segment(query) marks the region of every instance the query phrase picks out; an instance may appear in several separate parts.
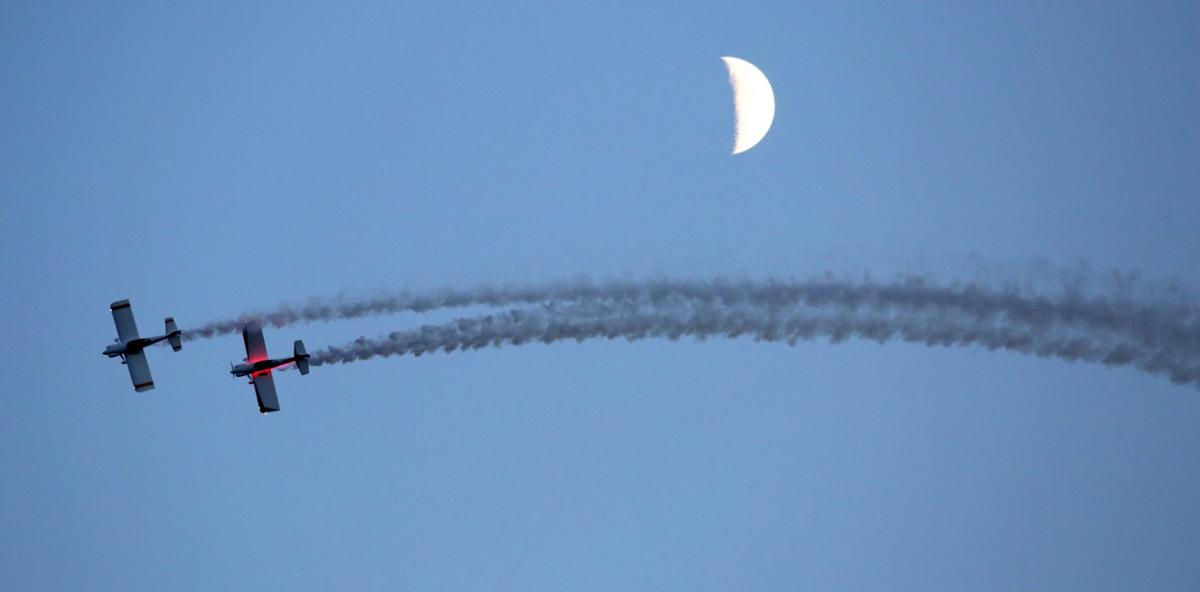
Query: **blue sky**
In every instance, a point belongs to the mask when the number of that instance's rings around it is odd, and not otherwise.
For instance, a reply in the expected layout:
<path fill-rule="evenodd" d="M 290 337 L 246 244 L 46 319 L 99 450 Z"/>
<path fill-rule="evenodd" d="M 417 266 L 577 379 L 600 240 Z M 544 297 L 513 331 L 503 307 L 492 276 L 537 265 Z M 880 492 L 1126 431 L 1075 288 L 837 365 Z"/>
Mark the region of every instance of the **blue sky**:
<path fill-rule="evenodd" d="M 130 297 L 144 333 L 172 314 L 182 327 L 307 296 L 583 277 L 764 277 L 921 271 L 944 277 L 1052 275 L 1057 265 L 1134 272 L 1152 282 L 1198 283 L 1200 242 L 1200 11 L 1193 3 L 938 3 L 919 7 L 840 3 L 735 3 L 727 6 L 636 2 L 626 4 L 224 5 L 6 3 L 0 10 L 0 222 L 5 414 L 0 414 L 0 577 L 14 589 L 713 589 L 1194 589 L 1200 580 L 1199 400 L 1195 390 L 1139 373 L 975 350 L 872 343 L 765 345 L 746 340 L 536 345 L 326 367 L 277 379 L 283 412 L 259 417 L 250 386 L 229 378 L 226 364 L 243 356 L 237 336 L 188 343 L 182 353 L 150 352 L 157 390 L 135 395 L 121 366 L 97 354 L 114 335 L 107 303 Z M 749 59 L 771 78 L 778 104 L 774 128 L 756 149 L 731 158 L 732 110 L 722 54 Z M 448 317 L 450 313 L 288 327 L 266 333 L 273 353 L 302 337 L 311 348 Z"/>

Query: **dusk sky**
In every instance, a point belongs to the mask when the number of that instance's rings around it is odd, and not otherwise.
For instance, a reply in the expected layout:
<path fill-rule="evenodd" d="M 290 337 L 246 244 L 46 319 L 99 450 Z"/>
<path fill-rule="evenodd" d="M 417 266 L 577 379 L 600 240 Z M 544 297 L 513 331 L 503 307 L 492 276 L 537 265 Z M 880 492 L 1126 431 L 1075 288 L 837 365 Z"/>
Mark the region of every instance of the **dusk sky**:
<path fill-rule="evenodd" d="M 0 225 L 5 413 L 0 413 L 0 581 L 11 590 L 1200 590 L 1200 389 L 1143 372 L 979 348 L 816 339 L 791 346 L 739 338 L 570 341 L 385 358 L 276 374 L 281 412 L 259 415 L 252 386 L 228 372 L 246 354 L 237 333 L 146 350 L 157 388 L 135 394 L 124 366 L 99 354 L 116 337 L 108 303 L 130 298 L 142 334 L 158 334 L 167 315 L 183 329 L 307 299 L 588 279 L 899 277 L 1024 286 L 1051 294 L 1078 285 L 1200 305 L 1200 6 L 1193 2 L 903 3 L 331 3 L 5 3 L 0 8 Z M 311 350 L 488 311 L 480 307 L 266 328 L 269 352 L 284 357 L 298 338 Z M 738 56 L 762 69 L 775 91 L 776 118 L 760 145 L 733 156 L 733 97 L 722 56 Z"/>

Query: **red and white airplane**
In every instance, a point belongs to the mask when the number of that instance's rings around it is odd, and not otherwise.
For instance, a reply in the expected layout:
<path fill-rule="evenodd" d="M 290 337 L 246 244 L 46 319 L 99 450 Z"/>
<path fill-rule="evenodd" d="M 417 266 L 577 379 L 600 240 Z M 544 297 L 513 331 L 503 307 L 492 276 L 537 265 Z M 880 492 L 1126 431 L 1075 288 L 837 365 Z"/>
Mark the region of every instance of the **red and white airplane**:
<path fill-rule="evenodd" d="M 231 364 L 231 374 L 236 377 L 248 376 L 255 389 L 260 413 L 269 413 L 280 410 L 272 372 L 274 368 L 295 363 L 301 374 L 306 375 L 309 371 L 309 357 L 301 340 L 294 341 L 294 355 L 288 358 L 272 359 L 268 356 L 261 326 L 257 324 L 249 324 L 242 329 L 247 355 L 242 364 Z"/>

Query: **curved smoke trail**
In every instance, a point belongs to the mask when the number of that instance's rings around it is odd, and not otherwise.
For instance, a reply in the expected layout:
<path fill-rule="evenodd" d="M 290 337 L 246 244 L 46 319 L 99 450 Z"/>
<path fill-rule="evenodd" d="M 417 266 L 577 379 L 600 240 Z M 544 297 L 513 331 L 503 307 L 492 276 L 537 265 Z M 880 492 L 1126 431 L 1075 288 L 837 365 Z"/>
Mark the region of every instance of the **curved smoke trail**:
<path fill-rule="evenodd" d="M 540 286 L 438 290 L 425 293 L 404 292 L 359 299 L 350 298 L 314 299 L 301 306 L 283 305 L 273 310 L 212 322 L 184 332 L 185 338 L 195 339 L 236 332 L 252 320 L 275 328 L 299 322 L 330 321 L 405 312 L 418 312 L 480 305 L 494 307 L 556 303 L 634 303 L 655 304 L 684 298 L 699 304 L 730 306 L 786 306 L 837 307 L 852 311 L 894 312 L 899 311 L 966 315 L 978 321 L 1008 321 L 1048 328 L 1065 325 L 1085 330 L 1119 334 L 1148 348 L 1162 349 L 1180 356 L 1200 357 L 1200 306 L 1191 303 L 1173 304 L 1141 304 L 1119 296 L 1091 297 L 1073 292 L 1055 298 L 1030 294 L 1011 288 L 993 288 L 973 283 L 945 286 L 916 276 L 889 283 L 830 279 L 757 281 L 711 280 L 665 280 L 594 282 L 584 280 Z"/>
<path fill-rule="evenodd" d="M 381 338 L 361 338 L 342 346 L 329 347 L 313 353 L 312 365 L 345 363 L 379 357 L 481 349 L 489 346 L 518 345 L 534 342 L 551 343 L 564 340 L 669 338 L 750 337 L 757 341 L 794 343 L 824 337 L 835 343 L 855 337 L 882 343 L 893 340 L 936 346 L 976 346 L 1039 356 L 1117 366 L 1132 366 L 1147 373 L 1169 377 L 1174 383 L 1200 385 L 1200 367 L 1193 356 L 1183 357 L 1118 336 L 1095 334 L 1068 326 L 980 319 L 967 311 L 955 312 L 933 308 L 926 311 L 850 310 L 839 307 L 821 308 L 748 304 L 732 305 L 676 298 L 647 303 L 559 305 L 514 310 L 394 332 Z"/>

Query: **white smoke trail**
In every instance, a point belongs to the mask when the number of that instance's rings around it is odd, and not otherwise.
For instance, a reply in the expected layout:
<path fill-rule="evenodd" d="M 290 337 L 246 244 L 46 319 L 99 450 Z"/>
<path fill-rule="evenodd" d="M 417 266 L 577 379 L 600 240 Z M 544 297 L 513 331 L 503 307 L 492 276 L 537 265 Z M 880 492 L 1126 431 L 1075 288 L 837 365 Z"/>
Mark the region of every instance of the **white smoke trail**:
<path fill-rule="evenodd" d="M 1200 306 L 1189 302 L 1171 304 L 1134 302 L 1120 295 L 1088 296 L 1073 291 L 1054 297 L 1031 294 L 1010 286 L 997 288 L 975 283 L 941 286 L 928 279 L 916 276 L 889 283 L 832 279 L 749 281 L 721 280 L 665 280 L 594 282 L 583 280 L 537 286 L 438 290 L 425 293 L 401 292 L 360 299 L 350 298 L 314 299 L 301 306 L 282 305 L 273 310 L 212 322 L 185 332 L 185 338 L 195 339 L 236 332 L 249 321 L 277 327 L 299 322 L 327 321 L 405 312 L 424 312 L 438 309 L 481 305 L 495 307 L 552 303 L 656 303 L 686 299 L 699 304 L 724 305 L 838 307 L 852 311 L 895 312 L 899 311 L 965 315 L 981 322 L 1013 322 L 1048 328 L 1064 325 L 1092 332 L 1114 333 L 1149 348 L 1170 351 L 1173 355 L 1200 357 Z"/>
<path fill-rule="evenodd" d="M 1185 358 L 1130 340 L 1108 335 L 1098 335 L 1064 325 L 1016 322 L 1004 319 L 981 319 L 969 312 L 933 308 L 924 311 L 850 310 L 843 307 L 808 307 L 696 302 L 686 298 L 662 299 L 654 303 L 588 303 L 513 310 L 392 333 L 380 338 L 360 338 L 346 345 L 326 348 L 314 353 L 311 363 L 316 366 L 398 355 L 415 355 L 537 342 L 550 343 L 564 340 L 669 338 L 750 337 L 757 341 L 789 343 L 824 337 L 835 343 L 855 337 L 882 343 L 893 340 L 936 346 L 977 346 L 1032 355 L 1115 366 L 1131 366 L 1182 384 L 1200 385 L 1200 368 L 1193 357 Z"/>

